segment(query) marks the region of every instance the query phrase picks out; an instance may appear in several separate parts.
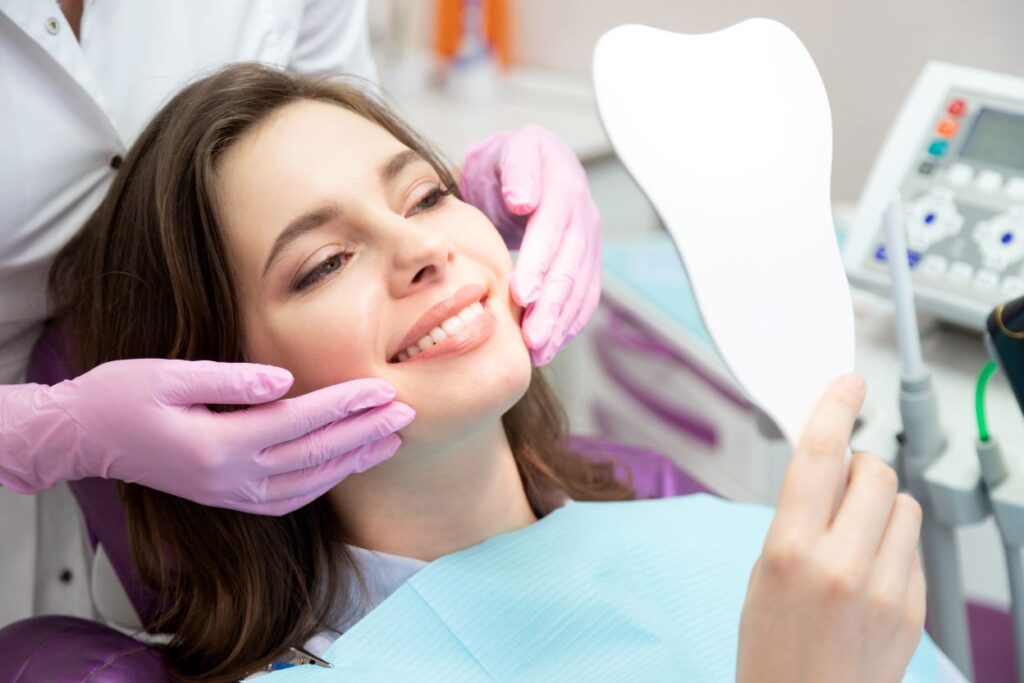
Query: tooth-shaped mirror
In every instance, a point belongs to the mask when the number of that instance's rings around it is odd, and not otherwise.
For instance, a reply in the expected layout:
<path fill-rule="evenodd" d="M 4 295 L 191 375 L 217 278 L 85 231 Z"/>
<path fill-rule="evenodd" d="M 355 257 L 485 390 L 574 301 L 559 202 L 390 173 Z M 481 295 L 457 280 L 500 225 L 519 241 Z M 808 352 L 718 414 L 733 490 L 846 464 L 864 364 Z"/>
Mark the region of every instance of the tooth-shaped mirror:
<path fill-rule="evenodd" d="M 822 80 L 806 48 L 788 28 L 768 19 L 752 19 L 711 34 L 686 35 L 635 25 L 620 26 L 603 35 L 595 49 L 593 75 L 600 117 L 618 156 L 655 207 L 677 246 L 703 319 L 724 363 L 749 395 L 774 420 L 792 443 L 798 438 L 820 394 L 833 378 L 853 368 L 854 334 L 850 295 L 834 232 L 830 204 L 832 140 L 830 109 Z"/>

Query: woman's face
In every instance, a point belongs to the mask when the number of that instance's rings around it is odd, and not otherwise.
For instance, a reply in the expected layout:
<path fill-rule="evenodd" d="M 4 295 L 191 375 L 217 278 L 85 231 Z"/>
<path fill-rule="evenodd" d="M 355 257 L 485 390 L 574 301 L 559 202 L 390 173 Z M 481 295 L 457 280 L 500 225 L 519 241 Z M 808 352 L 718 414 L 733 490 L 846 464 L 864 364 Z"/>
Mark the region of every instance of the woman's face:
<path fill-rule="evenodd" d="M 479 210 L 443 193 L 439 177 L 430 164 L 379 126 L 337 105 L 303 100 L 286 106 L 238 140 L 222 157 L 217 170 L 218 208 L 227 243 L 242 312 L 248 360 L 287 368 L 296 378 L 290 396 L 357 378 L 382 378 L 397 387 L 398 398 L 418 411 L 414 423 L 401 432 L 406 443 L 449 439 L 485 420 L 493 421 L 521 398 L 530 381 L 530 361 L 519 327 L 521 312 L 509 296 L 510 255 L 494 227 Z"/>

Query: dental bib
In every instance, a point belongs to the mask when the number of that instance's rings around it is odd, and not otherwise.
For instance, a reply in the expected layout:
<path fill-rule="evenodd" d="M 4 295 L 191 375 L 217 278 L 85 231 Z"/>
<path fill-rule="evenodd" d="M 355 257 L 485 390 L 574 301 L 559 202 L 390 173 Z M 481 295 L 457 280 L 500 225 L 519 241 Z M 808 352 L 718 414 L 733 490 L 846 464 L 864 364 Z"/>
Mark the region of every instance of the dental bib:
<path fill-rule="evenodd" d="M 620 26 L 603 35 L 594 51 L 593 76 L 599 112 L 616 153 L 661 217 L 680 255 L 703 320 L 722 360 L 741 386 L 794 444 L 821 393 L 833 378 L 852 369 L 854 345 L 852 305 L 833 226 L 829 192 L 832 146 L 831 116 L 824 87 L 812 59 L 798 38 L 784 25 L 765 19 L 752 19 L 712 34 L 684 35 L 636 25 Z"/>
<path fill-rule="evenodd" d="M 305 664 L 259 677 L 269 683 L 346 681 L 373 682 L 454 681 L 470 683 L 481 681 L 734 681 L 739 621 L 750 572 L 759 553 L 773 513 L 769 507 L 728 502 L 700 493 L 681 498 L 613 503 L 570 503 L 532 525 L 430 563 L 327 649 L 322 657 L 334 666 L 330 669 Z M 963 681 L 926 635 L 920 644 L 903 681 L 910 683 Z"/>

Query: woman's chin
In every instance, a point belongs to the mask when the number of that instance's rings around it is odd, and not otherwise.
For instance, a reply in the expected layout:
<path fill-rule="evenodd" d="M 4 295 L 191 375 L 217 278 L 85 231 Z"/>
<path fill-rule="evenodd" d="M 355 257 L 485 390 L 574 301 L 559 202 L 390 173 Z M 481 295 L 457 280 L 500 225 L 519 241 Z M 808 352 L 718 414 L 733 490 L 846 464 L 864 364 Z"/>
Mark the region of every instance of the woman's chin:
<path fill-rule="evenodd" d="M 399 386 L 397 400 L 407 403 L 417 412 L 412 423 L 400 432 L 404 443 L 420 446 L 448 443 L 460 437 L 470 437 L 479 432 L 485 432 L 500 422 L 501 417 L 521 399 L 529 387 L 531 371 L 528 359 L 526 363 L 515 363 L 499 365 L 503 372 L 452 377 L 447 384 L 429 383 L 424 386 Z"/>

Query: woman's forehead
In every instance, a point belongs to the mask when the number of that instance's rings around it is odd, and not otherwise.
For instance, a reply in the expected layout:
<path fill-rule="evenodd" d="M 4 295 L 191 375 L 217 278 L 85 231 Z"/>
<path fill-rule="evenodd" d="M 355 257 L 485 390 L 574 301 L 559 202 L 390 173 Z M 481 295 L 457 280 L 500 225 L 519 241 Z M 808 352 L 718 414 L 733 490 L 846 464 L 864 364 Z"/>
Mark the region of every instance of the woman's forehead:
<path fill-rule="evenodd" d="M 228 174 L 237 169 L 231 168 L 240 161 L 242 169 L 271 171 L 275 169 L 297 171 L 308 169 L 315 164 L 333 167 L 348 166 L 361 170 L 365 169 L 365 164 L 383 159 L 404 148 L 403 144 L 378 124 L 339 105 L 320 101 L 302 100 L 282 107 L 265 120 L 252 128 L 224 153 L 221 166 Z"/>
<path fill-rule="evenodd" d="M 279 202 L 286 197 L 298 201 L 302 195 L 333 193 L 345 188 L 363 193 L 375 190 L 379 183 L 377 169 L 397 153 L 408 148 L 378 124 L 335 104 L 305 100 L 287 105 L 244 135 L 222 155 L 217 168 L 218 193 L 230 204 L 243 197 L 249 203 Z"/>

